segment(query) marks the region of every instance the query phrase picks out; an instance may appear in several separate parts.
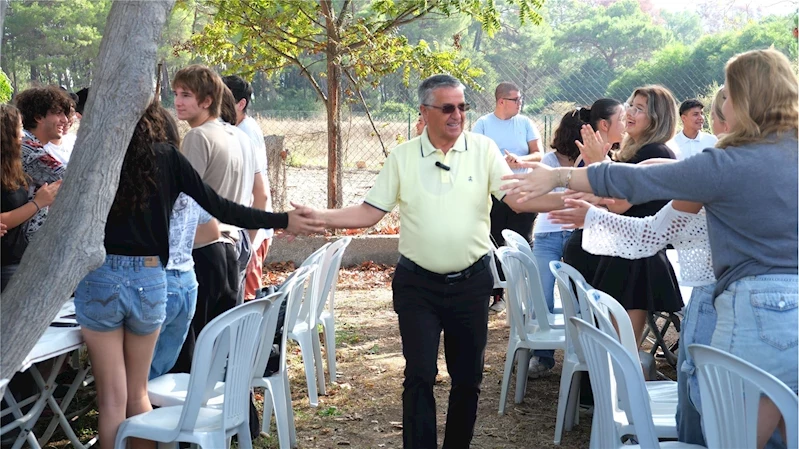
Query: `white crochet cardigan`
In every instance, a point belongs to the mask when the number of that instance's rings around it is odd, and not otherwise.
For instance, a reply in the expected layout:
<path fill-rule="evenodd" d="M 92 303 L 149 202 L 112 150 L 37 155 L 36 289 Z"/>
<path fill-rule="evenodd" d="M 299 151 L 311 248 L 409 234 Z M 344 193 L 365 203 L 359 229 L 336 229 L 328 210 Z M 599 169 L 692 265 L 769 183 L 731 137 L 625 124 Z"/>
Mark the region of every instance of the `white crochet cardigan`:
<path fill-rule="evenodd" d="M 687 286 L 699 286 L 713 284 L 716 280 L 713 271 L 705 210 L 701 209 L 697 215 L 675 210 L 670 202 L 655 215 L 642 218 L 618 215 L 596 207 L 591 207 L 585 218 L 582 248 L 590 254 L 620 257 L 627 259 L 638 259 L 654 255 L 671 243 L 678 252 L 682 285 Z"/>

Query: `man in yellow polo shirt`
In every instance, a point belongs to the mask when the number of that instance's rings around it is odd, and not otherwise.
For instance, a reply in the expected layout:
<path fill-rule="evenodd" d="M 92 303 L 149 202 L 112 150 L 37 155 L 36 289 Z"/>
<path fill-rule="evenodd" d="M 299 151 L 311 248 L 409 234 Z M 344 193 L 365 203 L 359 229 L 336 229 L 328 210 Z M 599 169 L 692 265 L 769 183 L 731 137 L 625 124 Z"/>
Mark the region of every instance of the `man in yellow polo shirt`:
<path fill-rule="evenodd" d="M 401 255 L 392 284 L 394 309 L 398 315 L 400 332 L 406 364 L 403 398 L 403 446 L 407 449 L 429 449 L 437 447 L 435 402 L 433 394 L 440 334 L 444 331 L 447 368 L 452 381 L 443 448 L 467 449 L 472 438 L 482 378 L 487 331 L 489 299 L 494 284 L 489 268 L 490 194 L 502 200 L 501 176 L 512 173 L 492 139 L 464 131 L 464 123 L 469 106 L 464 97 L 464 87 L 454 76 L 435 75 L 424 80 L 418 89 L 421 113 L 428 125 L 420 136 L 396 147 L 390 154 L 374 185 L 361 205 L 343 209 L 317 211 L 317 216 L 330 228 L 359 228 L 372 226 L 399 204 L 401 218 L 399 248 Z M 530 211 L 548 210 L 563 207 L 559 195 L 522 205 Z M 517 208 L 517 202 L 506 199 L 510 206 Z"/>

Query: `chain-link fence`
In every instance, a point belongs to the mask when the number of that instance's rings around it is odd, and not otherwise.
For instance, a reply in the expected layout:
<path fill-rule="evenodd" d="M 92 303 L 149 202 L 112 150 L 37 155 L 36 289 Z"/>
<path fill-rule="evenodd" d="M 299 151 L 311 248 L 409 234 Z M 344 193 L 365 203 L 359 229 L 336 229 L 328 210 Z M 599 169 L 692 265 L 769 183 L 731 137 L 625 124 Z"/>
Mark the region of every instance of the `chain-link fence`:
<path fill-rule="evenodd" d="M 565 78 L 560 68 L 529 70 L 510 64 L 496 68 L 500 80 L 514 82 L 519 86 L 525 101 L 522 113 L 531 118 L 542 136 L 542 148 L 547 148 L 562 115 L 578 106 L 590 106 L 597 98 L 610 97 L 625 102 L 635 87 L 647 84 L 662 84 L 672 90 L 677 101 L 698 97 L 706 98 L 723 80 L 723 67 L 720 62 L 717 69 L 698 67 L 680 71 L 680 76 L 661 70 L 642 70 L 623 79 L 614 79 L 609 71 L 574 70 Z M 383 86 L 394 94 L 390 109 L 385 107 L 386 102 L 369 105 L 375 127 L 358 104 L 344 106 L 342 113 L 343 177 L 343 202 L 345 206 L 359 203 L 372 185 L 388 153 L 397 145 L 415 136 L 418 105 L 414 86 L 405 86 L 396 81 L 396 85 Z M 281 158 L 270 163 L 270 167 L 285 174 L 271 174 L 277 206 L 289 206 L 280 202 L 281 198 L 317 207 L 327 207 L 327 133 L 326 118 L 323 112 L 258 111 L 256 116 L 264 132 L 275 146 L 272 151 L 272 158 Z M 466 97 L 472 108 L 467 115 L 467 130 L 481 116 L 494 111 L 494 86 L 485 85 L 482 90 L 467 88 Z"/>

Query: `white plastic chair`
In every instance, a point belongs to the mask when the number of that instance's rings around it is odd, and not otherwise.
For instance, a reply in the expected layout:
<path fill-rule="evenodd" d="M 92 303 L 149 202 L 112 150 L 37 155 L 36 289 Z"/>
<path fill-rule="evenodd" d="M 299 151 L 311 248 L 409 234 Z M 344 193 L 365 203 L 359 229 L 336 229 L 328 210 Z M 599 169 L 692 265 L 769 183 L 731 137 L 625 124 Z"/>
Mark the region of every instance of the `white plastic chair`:
<path fill-rule="evenodd" d="M 565 320 L 565 327 L 566 349 L 564 353 L 560 382 L 554 439 L 556 445 L 560 444 L 564 427 L 570 431 L 575 424 L 579 423 L 579 409 L 578 404 L 580 388 L 581 373 L 588 370 L 574 327 L 568 319 L 578 316 L 576 294 L 570 287 L 568 276 L 562 268 L 564 264 L 558 261 L 551 261 L 549 267 L 555 277 L 563 308 L 563 315 Z M 574 282 L 581 282 L 579 278 Z"/>
<path fill-rule="evenodd" d="M 780 411 L 784 420 L 788 448 L 799 448 L 797 425 L 799 418 L 799 400 L 794 392 L 776 377 L 744 360 L 731 354 L 705 345 L 693 344 L 687 348 L 695 362 L 700 389 L 702 404 L 702 424 L 708 447 L 734 447 L 757 448 L 757 428 L 758 412 L 761 395 L 768 397 Z"/>
<path fill-rule="evenodd" d="M 325 340 L 325 349 L 327 358 L 328 374 L 331 383 L 336 381 L 336 342 L 334 312 L 336 288 L 340 269 L 345 250 L 352 241 L 352 237 L 344 237 L 332 243 L 325 253 L 321 267 L 324 283 L 322 287 L 317 310 L 317 321 L 322 324 Z M 314 344 L 318 346 L 321 344 L 317 326 L 312 326 L 315 335 Z M 316 362 L 321 366 L 321 359 Z M 324 377 L 321 382 L 324 383 Z"/>
<path fill-rule="evenodd" d="M 286 315 L 285 328 L 289 339 L 296 341 L 300 347 L 306 378 L 310 406 L 318 407 L 318 394 L 325 395 L 326 390 L 320 345 L 314 345 L 313 333 L 318 332 L 315 328 L 317 323 L 316 306 L 320 298 L 323 276 L 322 270 L 316 269 L 311 276 L 300 306 L 296 314 L 292 316 Z M 300 267 L 319 265 L 331 243 L 326 243 L 307 258 Z"/>
<path fill-rule="evenodd" d="M 592 309 L 594 318 L 600 331 L 611 337 L 625 348 L 638 362 L 639 368 L 641 365 L 631 322 L 625 309 L 615 299 L 603 292 L 592 289 L 587 292 L 589 300 L 588 305 Z M 645 398 L 650 402 L 651 418 L 657 438 L 678 438 L 675 415 L 677 408 L 677 383 L 672 381 L 646 381 L 644 384 L 647 394 Z M 619 426 L 621 434 L 633 433 L 635 415 L 630 414 L 630 408 L 623 404 L 627 397 L 622 392 L 621 396 L 623 401 L 619 408 L 615 409 L 615 418 Z M 615 320 L 618 327 L 618 332 L 611 322 L 611 317 Z"/>
<path fill-rule="evenodd" d="M 544 293 L 538 265 L 535 257 L 529 244 L 526 239 L 519 234 L 509 229 L 504 229 L 502 233 L 507 245 L 519 251 L 530 259 L 532 263 L 531 266 L 534 271 L 531 276 L 533 283 L 531 290 L 531 294 L 544 298 Z M 547 315 L 547 321 L 555 328 L 561 329 L 565 328 L 565 322 L 563 313 L 550 313 L 545 301 L 544 300 L 544 310 Z"/>
<path fill-rule="evenodd" d="M 499 409 L 499 414 L 504 414 L 505 403 L 514 360 L 516 360 L 516 389 L 515 402 L 520 404 L 525 394 L 529 358 L 531 350 L 564 350 L 566 346 L 565 329 L 554 329 L 545 318 L 535 321 L 531 318 L 534 310 L 547 310 L 543 297 L 529 294 L 534 282 L 530 273 L 534 273 L 531 259 L 515 249 L 503 246 L 497 253 L 505 274 L 508 290 L 508 314 L 511 321 L 510 334 L 503 375 Z M 541 317 L 549 316 L 541 313 Z"/>
<path fill-rule="evenodd" d="M 286 366 L 286 351 L 281 349 L 279 369 L 269 377 L 263 377 L 270 355 L 276 333 L 281 305 L 286 302 L 286 314 L 295 314 L 301 302 L 305 287 L 311 274 L 316 270 L 316 266 L 305 266 L 297 269 L 285 280 L 278 291 L 264 298 L 275 309 L 275 313 L 268 313 L 264 320 L 261 341 L 255 361 L 252 386 L 265 387 L 262 427 L 264 434 L 269 432 L 272 413 L 274 412 L 280 448 L 287 449 L 296 446 L 296 433 L 294 425 L 292 401 L 290 395 L 290 386 Z M 189 384 L 189 375 L 185 373 L 165 374 L 153 380 L 148 384 L 148 393 L 152 404 L 158 406 L 171 406 L 184 404 Z M 224 402 L 224 382 L 216 382 L 213 395 L 207 402 L 208 407 L 217 407 Z M 280 345 L 282 349 L 286 347 L 286 333 L 284 329 Z"/>
<path fill-rule="evenodd" d="M 589 368 L 591 384 L 594 395 L 594 418 L 591 431 L 590 447 L 600 449 L 619 449 L 638 448 L 649 449 L 662 448 L 676 449 L 703 448 L 700 446 L 677 442 L 659 442 L 651 416 L 650 401 L 646 400 L 647 393 L 641 369 L 637 358 L 612 337 L 602 332 L 590 324 L 578 318 L 570 318 L 574 325 Z M 626 397 L 631 399 L 625 402 L 629 408 L 629 413 L 637 418 L 634 427 L 634 432 L 626 432 L 616 425 L 615 408 L 619 401 L 619 389 L 623 389 Z M 621 437 L 627 433 L 636 434 L 638 445 L 623 445 Z"/>
<path fill-rule="evenodd" d="M 183 405 L 163 407 L 126 419 L 118 429 L 115 448 L 127 448 L 127 438 L 141 438 L 163 443 L 186 442 L 196 444 L 203 448 L 226 448 L 232 435 L 238 435 L 239 448 L 252 448 L 249 427 L 250 382 L 252 378 L 254 362 L 259 344 L 265 313 L 275 313 L 268 301 L 255 300 L 234 308 L 222 314 L 207 324 L 200 334 L 195 347 L 186 398 Z M 224 402 L 219 407 L 208 407 L 207 402 L 219 380 L 224 380 Z"/>

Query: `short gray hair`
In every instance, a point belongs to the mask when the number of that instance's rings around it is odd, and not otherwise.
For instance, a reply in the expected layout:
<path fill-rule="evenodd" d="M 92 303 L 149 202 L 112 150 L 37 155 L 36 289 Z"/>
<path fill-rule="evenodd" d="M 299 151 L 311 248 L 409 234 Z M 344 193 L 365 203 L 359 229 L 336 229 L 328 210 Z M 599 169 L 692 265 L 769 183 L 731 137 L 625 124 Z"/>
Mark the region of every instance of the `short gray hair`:
<path fill-rule="evenodd" d="M 444 74 L 438 74 L 429 77 L 422 81 L 422 82 L 418 88 L 418 95 L 420 104 L 429 104 L 433 101 L 432 92 L 436 89 L 445 87 L 461 89 L 462 91 L 466 87 L 456 78 L 450 75 Z"/>

